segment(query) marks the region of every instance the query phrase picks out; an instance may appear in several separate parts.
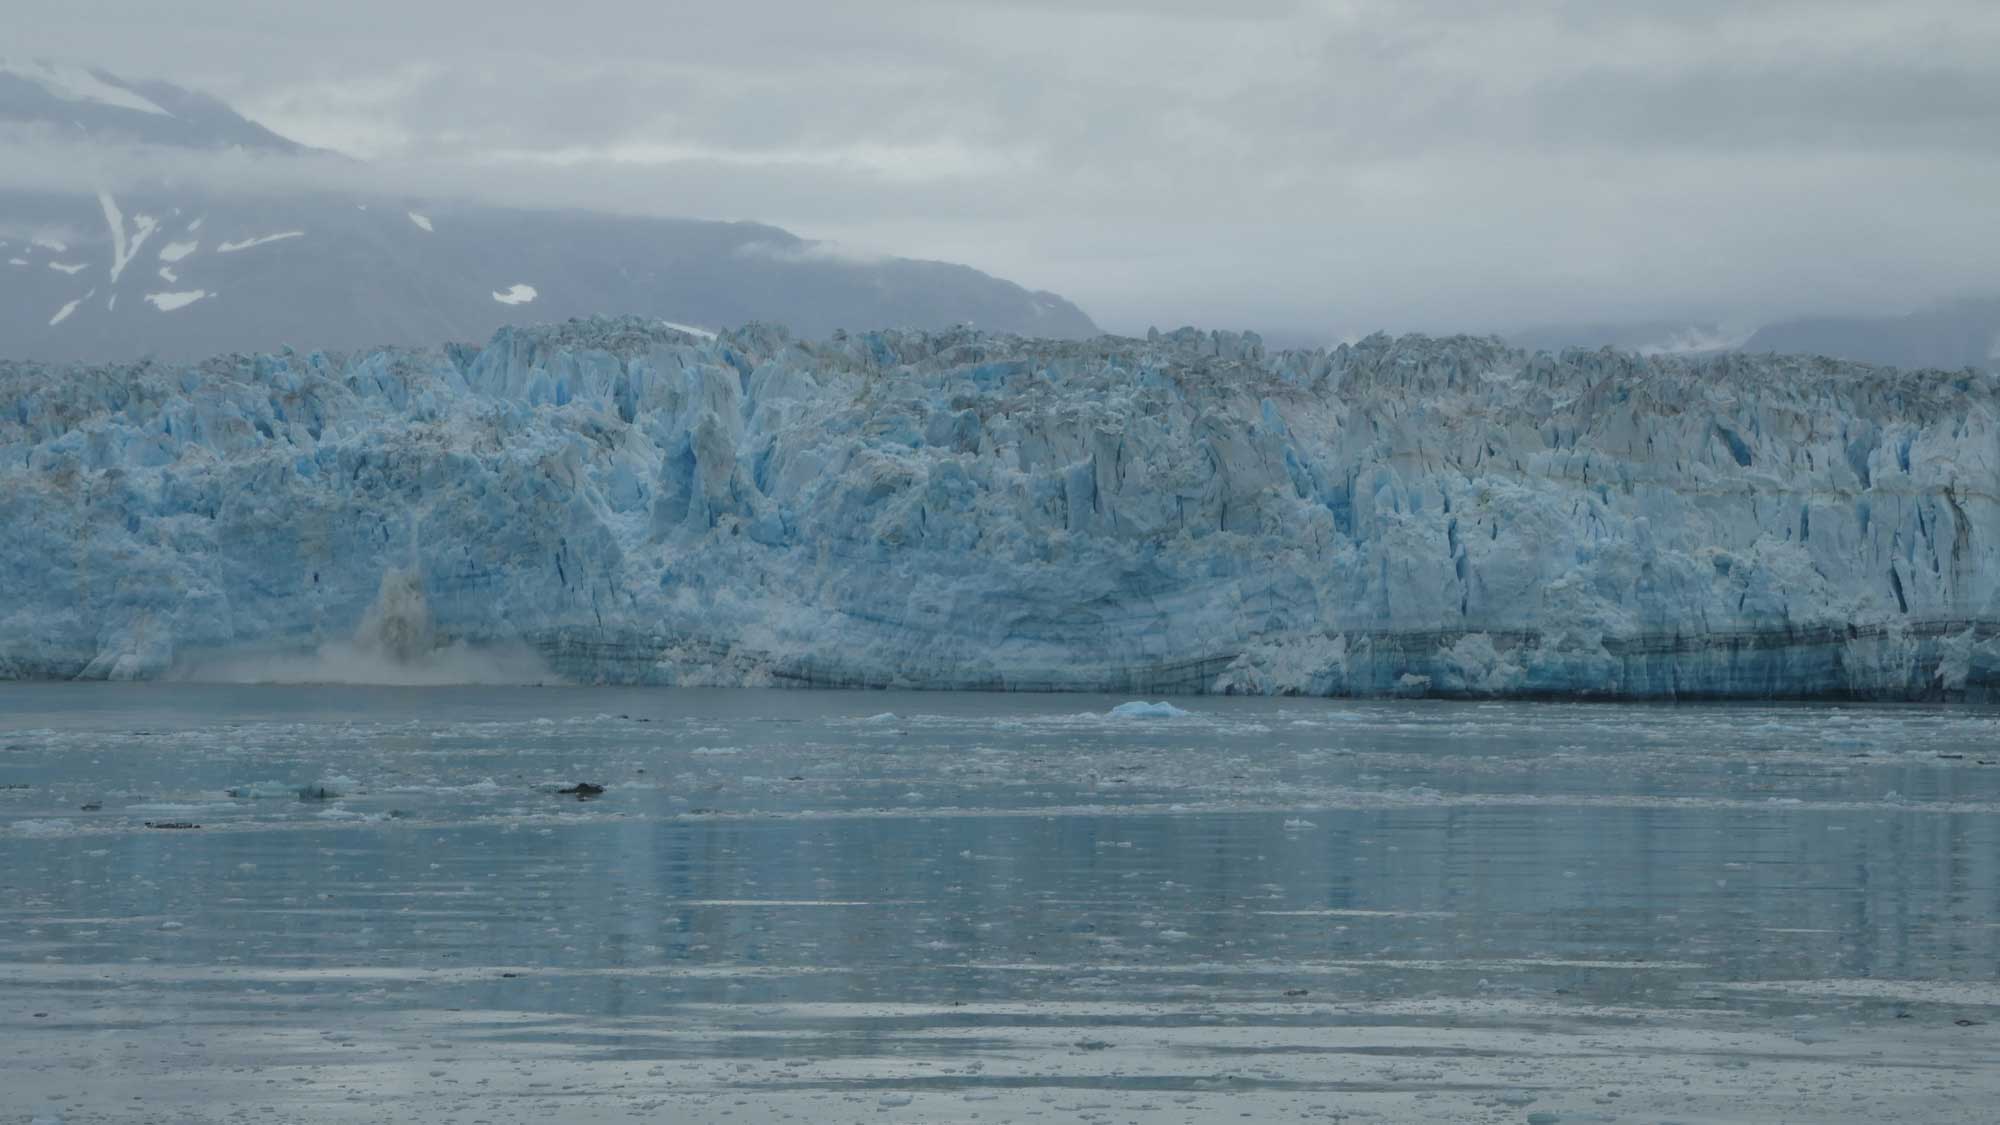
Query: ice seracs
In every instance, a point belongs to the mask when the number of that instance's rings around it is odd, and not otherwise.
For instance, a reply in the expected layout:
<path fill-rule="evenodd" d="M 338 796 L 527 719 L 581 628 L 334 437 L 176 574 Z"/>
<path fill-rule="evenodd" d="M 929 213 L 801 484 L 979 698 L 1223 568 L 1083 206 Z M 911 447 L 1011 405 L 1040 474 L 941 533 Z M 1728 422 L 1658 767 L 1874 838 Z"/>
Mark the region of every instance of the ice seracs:
<path fill-rule="evenodd" d="M 223 654 L 258 661 L 354 634 L 394 569 L 418 586 L 440 644 L 526 646 L 557 674 L 580 681 L 1096 690 L 1149 701 L 1180 692 L 1483 696 L 1984 698 L 2000 678 L 2000 380 L 1966 372 L 1904 372 L 1788 356 L 1646 357 L 1607 352 L 1521 353 L 1488 339 L 1374 336 L 1330 351 L 1270 353 L 1253 334 L 1181 332 L 1065 343 L 957 332 L 863 332 L 810 343 L 761 325 L 704 337 L 652 320 L 621 318 L 502 330 L 485 347 L 228 357 L 200 364 L 52 369 L 0 363 L 0 566 L 21 593 L 0 603 L 0 675 L 157 676 Z"/>

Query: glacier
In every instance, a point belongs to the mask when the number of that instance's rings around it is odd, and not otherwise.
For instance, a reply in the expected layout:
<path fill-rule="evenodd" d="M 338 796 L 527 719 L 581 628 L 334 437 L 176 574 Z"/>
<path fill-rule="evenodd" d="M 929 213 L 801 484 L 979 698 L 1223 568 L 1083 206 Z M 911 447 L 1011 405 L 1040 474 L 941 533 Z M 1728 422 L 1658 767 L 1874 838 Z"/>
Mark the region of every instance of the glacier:
<path fill-rule="evenodd" d="M 104 679 L 198 676 L 217 662 L 280 661 L 380 629 L 392 595 L 404 628 L 390 644 L 526 650 L 554 677 L 575 682 L 1478 697 L 1991 699 L 2000 680 L 1999 378 L 1979 372 L 1915 372 L 1791 356 L 1644 357 L 1607 351 L 1522 352 L 1491 339 L 1377 336 L 1329 350 L 1269 352 L 1254 334 L 1192 331 L 1062 342 L 954 331 L 887 331 L 803 341 L 767 324 L 706 336 L 653 320 L 604 318 L 501 330 L 484 346 L 226 356 L 198 364 L 0 367 L 0 677 Z"/>

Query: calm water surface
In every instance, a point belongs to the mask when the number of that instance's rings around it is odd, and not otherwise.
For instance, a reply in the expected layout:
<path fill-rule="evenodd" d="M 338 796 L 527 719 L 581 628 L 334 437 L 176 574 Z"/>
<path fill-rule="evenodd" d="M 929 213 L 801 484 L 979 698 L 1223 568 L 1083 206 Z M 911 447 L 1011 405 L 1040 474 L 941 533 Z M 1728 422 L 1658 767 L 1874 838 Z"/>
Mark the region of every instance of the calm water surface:
<path fill-rule="evenodd" d="M 0 685 L 0 1121 L 610 1121 L 1209 1121 L 1213 1120 L 1752 1121 L 1995 1120 L 2000 1074 L 2000 711 L 1965 708 L 1560 706 L 1194 699 L 1172 717 L 1118 717 L 1115 697 L 727 691 Z M 594 800 L 556 793 L 580 781 L 606 787 Z"/>

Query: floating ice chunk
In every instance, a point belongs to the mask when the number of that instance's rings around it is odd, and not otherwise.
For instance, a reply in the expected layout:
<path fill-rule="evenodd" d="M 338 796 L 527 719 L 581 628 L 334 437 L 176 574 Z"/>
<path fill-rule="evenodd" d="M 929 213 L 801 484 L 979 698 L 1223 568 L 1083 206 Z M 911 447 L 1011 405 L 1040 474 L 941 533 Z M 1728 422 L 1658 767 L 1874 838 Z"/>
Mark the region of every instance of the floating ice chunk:
<path fill-rule="evenodd" d="M 1118 705 L 1109 712 L 1110 717 L 1147 719 L 1188 717 L 1193 713 L 1164 701 L 1156 702 L 1133 701 Z"/>
<path fill-rule="evenodd" d="M 242 799 L 296 798 L 300 792 L 300 786 L 294 783 L 275 780 L 261 780 L 230 787 L 224 791 L 229 797 Z"/>
<path fill-rule="evenodd" d="M 59 819 L 25 819 L 15 822 L 13 827 L 16 834 L 33 837 L 46 837 L 64 835 L 73 829 L 70 821 Z"/>
<path fill-rule="evenodd" d="M 324 820 L 377 822 L 385 819 L 379 814 L 362 814 L 334 805 L 314 814 L 315 818 Z"/>

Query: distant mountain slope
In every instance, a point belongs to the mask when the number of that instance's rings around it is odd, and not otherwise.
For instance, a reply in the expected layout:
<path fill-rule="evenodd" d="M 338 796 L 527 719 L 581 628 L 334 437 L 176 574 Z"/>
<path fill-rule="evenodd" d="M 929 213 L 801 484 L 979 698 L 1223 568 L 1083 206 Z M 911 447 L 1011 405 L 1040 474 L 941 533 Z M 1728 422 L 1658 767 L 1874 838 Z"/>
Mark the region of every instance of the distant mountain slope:
<path fill-rule="evenodd" d="M 0 60 L 0 121 L 53 126 L 72 136 L 80 134 L 109 143 L 141 143 L 200 148 L 242 147 L 290 154 L 314 151 L 249 120 L 218 99 L 163 82 L 128 82 L 102 71 L 55 63 Z"/>
<path fill-rule="evenodd" d="M 144 190 L 71 194 L 0 190 L 0 356 L 51 361 L 194 358 L 223 352 L 294 347 L 339 349 L 485 338 L 503 324 L 597 314 L 637 314 L 709 328 L 772 320 L 808 336 L 879 326 L 939 328 L 967 323 L 988 331 L 1073 339 L 1098 333 L 1088 316 L 1069 301 L 953 264 L 897 258 L 853 258 L 764 224 L 636 217 L 321 193 L 238 195 L 160 183 Z M 280 156 L 313 152 L 246 119 L 220 101 L 161 82 L 127 82 L 102 72 L 38 63 L 0 63 L 0 121 L 100 143 L 265 151 Z"/>
<path fill-rule="evenodd" d="M 1811 353 L 1844 359 L 1914 368 L 1960 369 L 1967 367 L 2000 370 L 2000 299 L 1958 301 L 1897 318 L 1817 317 L 1780 322 L 1760 329 L 1742 346 L 1748 352 Z"/>
<path fill-rule="evenodd" d="M 1703 355 L 1729 350 L 1742 342 L 1742 335 L 1733 335 L 1718 324 L 1675 321 L 1628 322 L 1540 326 L 1511 333 L 1506 338 L 1510 344 L 1530 350 L 1560 351 L 1570 347 L 1598 348 L 1605 347 L 1647 355 Z"/>
<path fill-rule="evenodd" d="M 1571 347 L 1595 348 L 1606 347 L 1648 355 L 1676 354 L 1697 355 L 1729 351 L 1823 356 L 1907 369 L 2000 369 L 2000 299 L 1959 300 L 1899 317 L 1823 316 L 1788 320 L 1766 325 L 1745 336 L 1716 325 L 1664 321 L 1547 326 L 1513 333 L 1506 338 L 1517 347 L 1555 352 Z"/>

